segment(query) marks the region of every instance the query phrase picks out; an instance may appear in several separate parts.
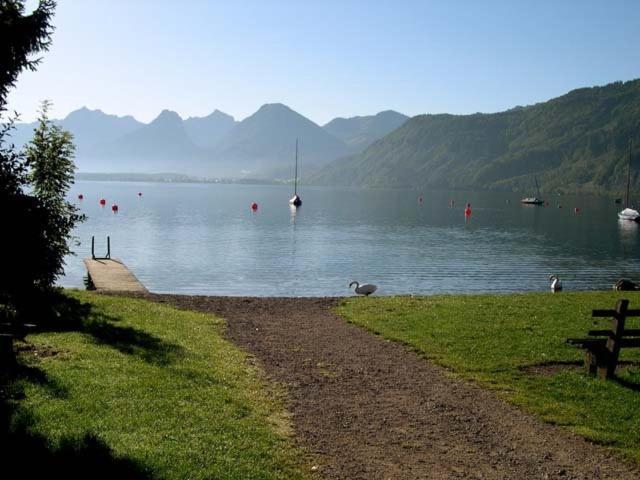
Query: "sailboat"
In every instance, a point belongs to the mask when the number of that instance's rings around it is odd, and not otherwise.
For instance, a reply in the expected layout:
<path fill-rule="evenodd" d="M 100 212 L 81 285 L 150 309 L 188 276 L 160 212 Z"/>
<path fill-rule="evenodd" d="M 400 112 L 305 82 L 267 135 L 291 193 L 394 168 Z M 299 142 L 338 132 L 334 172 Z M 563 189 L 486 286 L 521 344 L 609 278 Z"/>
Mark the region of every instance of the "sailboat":
<path fill-rule="evenodd" d="M 298 167 L 298 139 L 296 138 L 295 168 L 294 189 L 294 196 L 288 201 L 292 206 L 297 207 L 301 206 L 302 202 L 301 197 L 297 193 L 297 189 Z"/>
<path fill-rule="evenodd" d="M 524 204 L 537 205 L 541 205 L 545 202 L 541 198 L 537 177 L 534 176 L 537 194 L 537 196 L 533 197 L 525 197 L 521 199 L 521 203 Z"/>
<path fill-rule="evenodd" d="M 631 159 L 632 143 L 630 140 L 629 145 L 629 156 L 627 178 L 627 186 L 625 198 L 625 209 L 618 213 L 618 217 L 622 220 L 626 220 L 638 222 L 640 221 L 640 213 L 636 210 L 629 207 L 629 199 L 630 181 Z"/>

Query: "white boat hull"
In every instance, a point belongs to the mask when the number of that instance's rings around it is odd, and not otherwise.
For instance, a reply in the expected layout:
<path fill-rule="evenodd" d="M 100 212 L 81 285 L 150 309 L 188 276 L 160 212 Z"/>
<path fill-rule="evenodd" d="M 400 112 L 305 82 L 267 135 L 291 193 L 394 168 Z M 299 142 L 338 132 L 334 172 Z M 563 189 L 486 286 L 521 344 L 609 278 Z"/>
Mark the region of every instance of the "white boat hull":
<path fill-rule="evenodd" d="M 299 207 L 302 203 L 301 199 L 298 195 L 294 195 L 289 201 L 290 204 L 294 206 Z"/>
<path fill-rule="evenodd" d="M 618 215 L 619 219 L 624 220 L 640 222 L 640 213 L 636 210 L 629 208 L 627 208 L 622 211 L 618 213 Z"/>

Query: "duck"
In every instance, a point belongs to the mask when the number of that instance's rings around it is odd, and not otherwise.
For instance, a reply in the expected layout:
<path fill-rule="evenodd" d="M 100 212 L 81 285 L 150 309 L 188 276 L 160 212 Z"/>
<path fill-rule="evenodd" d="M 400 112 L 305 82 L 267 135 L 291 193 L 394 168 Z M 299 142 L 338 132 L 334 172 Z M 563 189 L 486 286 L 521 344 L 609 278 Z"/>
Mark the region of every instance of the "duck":
<path fill-rule="evenodd" d="M 355 292 L 356 294 L 368 296 L 376 291 L 378 287 L 376 285 L 372 284 L 364 284 L 360 285 L 358 281 L 353 281 L 349 284 L 349 288 L 351 288 L 355 283 Z"/>
<path fill-rule="evenodd" d="M 551 283 L 550 287 L 553 292 L 561 291 L 563 287 L 561 281 L 557 275 L 550 275 L 549 280 L 553 283 Z"/>
<path fill-rule="evenodd" d="M 640 285 L 634 282 L 627 279 L 620 279 L 612 285 L 615 291 L 631 291 L 640 290 Z"/>

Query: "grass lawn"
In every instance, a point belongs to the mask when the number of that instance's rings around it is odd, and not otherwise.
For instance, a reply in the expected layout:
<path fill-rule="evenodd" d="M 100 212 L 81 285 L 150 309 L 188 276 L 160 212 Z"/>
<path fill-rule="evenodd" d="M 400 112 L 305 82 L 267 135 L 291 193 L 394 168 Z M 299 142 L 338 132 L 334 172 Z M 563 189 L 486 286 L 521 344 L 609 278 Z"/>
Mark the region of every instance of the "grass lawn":
<path fill-rule="evenodd" d="M 209 315 L 180 311 L 169 307 L 144 301 L 72 291 L 66 293 L 71 303 L 72 328 L 29 336 L 27 340 L 36 347 L 25 347 L 20 356 L 23 365 L 18 379 L 9 384 L 4 394 L 2 451 L 26 473 L 38 468 L 51 475 L 62 472 L 68 478 L 255 479 L 302 479 L 294 448 L 287 436 L 288 423 L 277 392 L 268 386 L 246 356 L 222 337 L 224 321 Z"/>
<path fill-rule="evenodd" d="M 631 308 L 640 308 L 640 294 L 631 292 L 578 292 L 574 293 L 540 293 L 509 295 L 496 295 L 356 298 L 344 300 L 337 310 L 343 318 L 388 338 L 406 343 L 428 358 L 448 368 L 454 375 L 473 380 L 497 390 L 507 399 L 539 415 L 547 421 L 563 425 L 595 442 L 607 444 L 640 462 L 640 349 L 622 350 L 621 360 L 632 361 L 631 365 L 618 370 L 619 380 L 603 382 L 588 376 L 578 368 L 558 368 L 547 374 L 535 374 L 523 367 L 541 364 L 578 363 L 582 361 L 583 351 L 565 344 L 567 337 L 586 337 L 587 330 L 609 328 L 610 319 L 591 319 L 591 310 L 595 308 L 612 309 L 619 298 L 629 298 Z M 626 328 L 640 328 L 640 319 L 629 319 Z"/>

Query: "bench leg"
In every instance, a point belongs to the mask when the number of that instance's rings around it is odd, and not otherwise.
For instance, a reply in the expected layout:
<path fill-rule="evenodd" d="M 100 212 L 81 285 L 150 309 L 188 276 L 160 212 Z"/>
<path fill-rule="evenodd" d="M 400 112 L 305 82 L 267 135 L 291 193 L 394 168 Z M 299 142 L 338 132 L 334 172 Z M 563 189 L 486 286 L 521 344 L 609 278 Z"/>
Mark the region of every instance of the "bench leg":
<path fill-rule="evenodd" d="M 591 375 L 596 375 L 600 380 L 605 380 L 611 377 L 615 368 L 615 361 L 614 361 L 612 370 L 612 361 L 610 353 L 605 350 L 599 351 L 586 349 L 584 355 L 584 366 L 587 373 Z"/>
<path fill-rule="evenodd" d="M 597 375 L 600 380 L 607 380 L 610 376 L 609 371 L 610 373 L 610 369 L 608 365 L 604 365 L 599 367 L 598 366 L 598 371 Z"/>
<path fill-rule="evenodd" d="M 597 355 L 590 350 L 586 349 L 584 352 L 584 366 L 587 373 L 594 376 L 597 372 Z"/>

